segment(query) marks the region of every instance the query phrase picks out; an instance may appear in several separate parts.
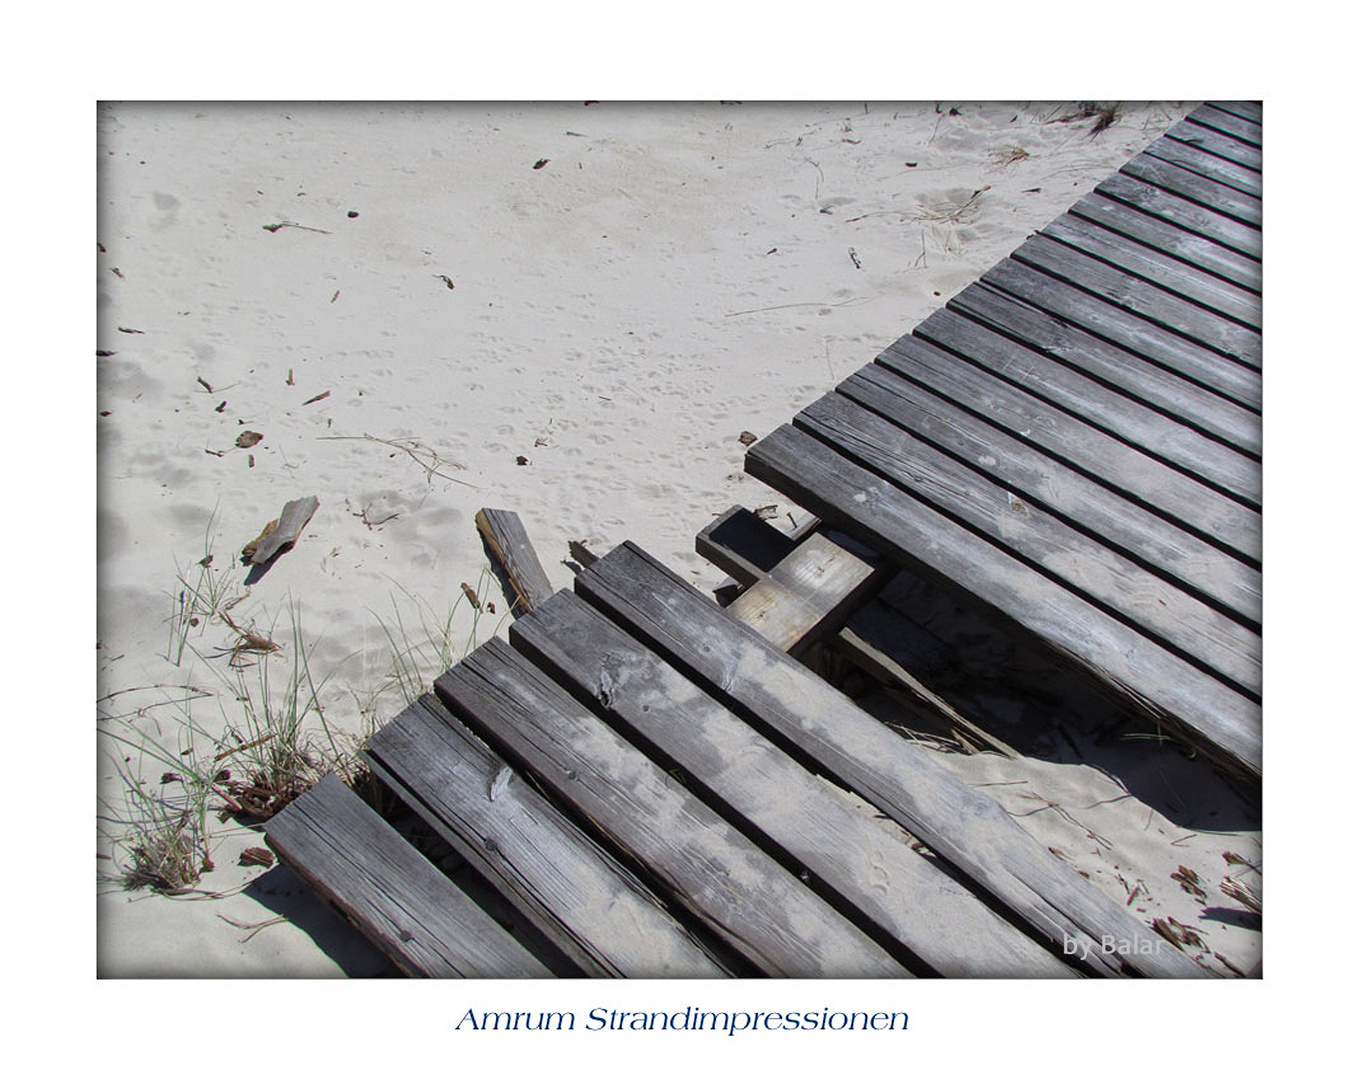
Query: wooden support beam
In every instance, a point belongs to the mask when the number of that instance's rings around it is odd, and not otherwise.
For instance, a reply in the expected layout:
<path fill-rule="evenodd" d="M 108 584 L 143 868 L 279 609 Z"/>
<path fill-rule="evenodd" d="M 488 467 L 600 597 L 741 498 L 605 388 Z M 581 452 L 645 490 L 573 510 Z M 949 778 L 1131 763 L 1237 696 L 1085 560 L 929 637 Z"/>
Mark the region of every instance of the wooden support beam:
<path fill-rule="evenodd" d="M 554 590 L 538 558 L 519 516 L 513 511 L 484 508 L 476 514 L 475 523 L 486 548 L 506 579 L 506 584 L 515 598 L 512 602 L 512 613 L 517 616 L 527 612 L 551 596 Z"/>
<path fill-rule="evenodd" d="M 408 975 L 428 977 L 491 978 L 549 977 L 549 970 L 362 801 L 333 773 L 265 824 L 268 843 L 290 867 L 333 904 Z"/>

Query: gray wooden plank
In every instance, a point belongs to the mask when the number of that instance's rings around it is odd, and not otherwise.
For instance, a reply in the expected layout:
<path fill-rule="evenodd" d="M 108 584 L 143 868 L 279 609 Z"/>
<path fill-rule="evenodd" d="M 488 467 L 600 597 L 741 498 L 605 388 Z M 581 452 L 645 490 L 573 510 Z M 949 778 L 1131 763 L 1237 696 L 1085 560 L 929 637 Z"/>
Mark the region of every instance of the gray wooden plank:
<path fill-rule="evenodd" d="M 936 760 L 858 708 L 853 701 L 801 665 L 783 656 L 634 544 L 626 542 L 577 578 L 575 589 L 584 598 L 775 741 L 791 746 L 820 772 L 885 812 L 1002 908 L 1004 914 L 1061 955 L 1066 939 L 1088 943 L 1090 964 L 1096 972 L 1197 977 L 1199 969 L 1181 955 L 1104 953 L 1101 936 L 1150 938 L 1150 932 L 1126 910 L 1049 853 L 987 795 L 968 786 Z M 809 445 L 809 436 L 783 428 L 794 435 Z"/>
<path fill-rule="evenodd" d="M 1122 172 L 1257 228 L 1262 226 L 1262 202 L 1260 198 L 1240 192 L 1229 186 L 1147 153 L 1142 153 L 1128 161 L 1122 168 Z"/>
<path fill-rule="evenodd" d="M 1148 340 L 1152 347 L 1167 349 L 1167 355 L 1188 351 L 1202 367 L 1212 366 L 1220 369 L 1214 378 L 1224 386 L 1229 376 L 1225 364 L 1201 350 L 1211 350 L 1224 358 L 1256 369 L 1261 367 L 1261 334 L 1131 274 L 1125 273 L 1084 253 L 1039 235 L 1026 240 L 1012 255 L 1013 260 L 1030 265 L 1073 286 L 1093 294 L 1157 326 L 1168 334 L 1181 336 L 1200 348 L 1189 348 L 1168 338 L 1166 346 L 1154 346 L 1160 335 L 1150 335 L 1133 327 L 1128 332 L 1142 347 Z M 1258 382 L 1251 375 L 1248 382 Z"/>
<path fill-rule="evenodd" d="M 792 552 L 797 543 L 791 537 L 770 525 L 756 514 L 739 505 L 734 505 L 697 534 L 695 544 L 696 552 L 723 570 L 743 586 L 751 586 Z"/>
<path fill-rule="evenodd" d="M 424 977 L 492 978 L 550 977 L 549 970 L 373 811 L 334 774 L 329 775 L 267 822 L 265 829 L 270 846 L 311 885 L 334 904 L 406 974 Z"/>
<path fill-rule="evenodd" d="M 1042 229 L 1040 235 L 1058 240 L 1162 288 L 1238 322 L 1254 331 L 1261 331 L 1262 299 L 1249 290 L 1238 287 L 1171 257 L 1072 214 L 1065 214 Z"/>
<path fill-rule="evenodd" d="M 1080 329 L 1034 306 L 977 282 L 957 294 L 949 303 L 949 309 L 999 331 L 1001 335 L 1029 347 L 1151 409 L 1249 457 L 1260 458 L 1262 446 L 1261 418 L 1256 412 L 1221 397 L 1181 377 Z M 1017 365 L 1001 364 L 999 373 L 1013 383 L 1076 411 L 1068 393 L 1079 393 L 1077 385 L 1064 373 L 1050 368 L 1045 373 L 1034 358 L 1020 353 Z M 1178 466 L 1196 475 L 1214 476 L 1213 453 L 1199 448 L 1175 447 L 1173 439 L 1152 442 L 1150 448 L 1172 458 Z M 1130 419 L 1130 409 L 1117 414 Z M 1151 440 L 1161 439 L 1159 432 L 1150 436 Z M 1119 431 L 1130 442 L 1134 437 Z"/>
<path fill-rule="evenodd" d="M 1008 384 L 980 366 L 965 362 L 912 334 L 893 344 L 878 357 L 879 363 L 996 424 L 1006 432 L 1204 538 L 1209 543 L 1255 564 L 1261 559 L 1261 518 L 1253 510 L 1076 418 Z M 943 331 L 949 339 L 956 339 L 956 334 Z M 974 354 L 982 346 L 969 346 Z"/>
<path fill-rule="evenodd" d="M 515 512 L 498 509 L 483 508 L 476 514 L 475 523 L 485 545 L 506 576 L 511 592 L 516 594 L 511 608 L 516 615 L 527 612 L 553 594 L 554 590 L 541 564 L 519 516 Z"/>
<path fill-rule="evenodd" d="M 851 530 L 916 573 L 942 583 L 1014 629 L 1035 637 L 1139 712 L 1182 734 L 1217 760 L 1241 772 L 1258 773 L 1261 767 L 1259 705 L 970 531 L 957 527 L 935 510 L 832 451 L 803 432 L 786 425 L 753 446 L 746 459 L 746 470 L 828 521 L 849 522 Z"/>
<path fill-rule="evenodd" d="M 1262 257 L 1262 232 L 1257 229 L 1135 178 L 1118 172 L 1101 182 L 1094 190 L 1097 194 L 1115 199 L 1176 226 L 1198 234 L 1234 251 L 1260 261 Z"/>
<path fill-rule="evenodd" d="M 1144 153 L 1179 166 L 1261 200 L 1262 192 L 1262 174 L 1258 171 L 1206 152 L 1193 144 L 1163 136 L 1145 148 Z"/>
<path fill-rule="evenodd" d="M 999 428 L 875 363 L 840 384 L 838 392 L 961 460 L 1023 500 L 1038 504 L 1152 569 L 1176 585 L 1202 597 L 1254 628 L 1261 622 L 1261 573 L 1019 440 Z"/>
<path fill-rule="evenodd" d="M 729 613 L 756 630 L 779 648 L 798 657 L 827 634 L 835 630 L 882 585 L 883 573 L 874 565 L 816 533 L 794 549 L 726 608 Z"/>
<path fill-rule="evenodd" d="M 969 891 L 911 848 L 909 837 L 877 820 L 877 811 L 799 764 L 685 677 L 574 594 L 564 592 L 510 629 L 513 645 L 632 740 L 653 749 L 698 786 L 704 798 L 770 850 L 780 849 L 794 860 L 790 868 L 807 872 L 815 888 L 856 919 L 868 920 L 900 953 L 907 967 L 948 977 L 1062 977 L 1073 974 L 1065 964 L 990 910 Z"/>
<path fill-rule="evenodd" d="M 1205 103 L 1191 112 L 1187 118 L 1190 122 L 1212 128 L 1240 141 L 1261 149 L 1262 137 L 1262 126 Z"/>
<path fill-rule="evenodd" d="M 1081 530 L 1078 524 L 1050 513 L 1037 503 L 1024 501 L 955 458 L 842 395 L 830 393 L 800 412 L 793 423 L 838 453 L 941 512 L 946 517 L 1008 553 L 1147 636 L 1236 687 L 1255 696 L 1259 692 L 1261 643 L 1258 635 Z"/>
<path fill-rule="evenodd" d="M 601 977 L 716 977 L 726 973 L 669 914 L 662 902 L 521 778 L 513 776 L 506 762 L 474 736 L 432 695 L 426 695 L 382 728 L 368 743 L 365 754 L 373 770 L 545 936 L 588 974 Z"/>
<path fill-rule="evenodd" d="M 1261 126 L 1262 120 L 1262 101 L 1211 101 L 1204 104 L 1227 112 Z"/>
<path fill-rule="evenodd" d="M 1164 136 L 1186 143 L 1213 155 L 1261 172 L 1262 168 L 1262 153 L 1261 149 L 1185 118 L 1167 131 Z"/>
<path fill-rule="evenodd" d="M 665 894 L 702 920 L 711 932 L 766 974 L 784 977 L 882 978 L 908 976 L 906 969 L 793 875 L 505 643 L 494 638 L 436 681 L 437 691 L 481 734 L 526 767 L 554 798 L 573 809 L 660 884 Z"/>
<path fill-rule="evenodd" d="M 1113 231 L 1170 255 L 1239 286 L 1261 294 L 1262 286 L 1262 269 L 1260 261 L 1232 250 L 1194 233 L 1176 227 L 1161 219 L 1123 203 L 1091 193 L 1071 207 L 1069 214 L 1088 219 Z"/>
<path fill-rule="evenodd" d="M 1228 360 L 1185 338 L 1168 331 L 1023 262 L 1005 258 L 982 277 L 982 281 L 1126 349 L 1213 392 L 1256 411 L 1261 411 L 1261 377 L 1254 369 Z"/>

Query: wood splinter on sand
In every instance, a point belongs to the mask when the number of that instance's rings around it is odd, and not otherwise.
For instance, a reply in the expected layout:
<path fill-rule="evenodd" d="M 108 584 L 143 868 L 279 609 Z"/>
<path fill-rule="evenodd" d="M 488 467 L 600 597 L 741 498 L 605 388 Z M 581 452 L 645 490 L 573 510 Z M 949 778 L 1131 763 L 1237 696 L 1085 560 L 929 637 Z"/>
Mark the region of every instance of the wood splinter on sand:
<path fill-rule="evenodd" d="M 506 579 L 514 615 L 523 615 L 553 595 L 554 590 L 530 541 L 519 515 L 512 511 L 484 508 L 476 514 L 475 523 L 486 548 Z"/>
<path fill-rule="evenodd" d="M 257 537 L 242 548 L 242 555 L 246 562 L 257 567 L 266 564 L 279 554 L 293 546 L 319 506 L 318 498 L 310 496 L 286 502 L 279 518 L 268 523 Z"/>

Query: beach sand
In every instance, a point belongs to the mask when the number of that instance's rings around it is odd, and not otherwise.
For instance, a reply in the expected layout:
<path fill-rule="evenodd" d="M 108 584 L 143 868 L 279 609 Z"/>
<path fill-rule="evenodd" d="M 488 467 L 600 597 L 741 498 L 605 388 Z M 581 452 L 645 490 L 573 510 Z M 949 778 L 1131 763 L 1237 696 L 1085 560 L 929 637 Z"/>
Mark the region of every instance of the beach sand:
<path fill-rule="evenodd" d="M 570 584 L 569 542 L 600 554 L 631 538 L 706 592 L 724 576 L 693 553 L 694 534 L 733 502 L 761 508 L 787 528 L 802 512 L 742 472 L 743 431 L 762 436 L 864 364 L 1084 194 L 1187 111 L 1186 103 L 1124 105 L 1119 121 L 1091 136 L 1092 121 L 1059 122 L 1074 106 L 1035 103 L 629 104 L 576 102 L 537 105 L 105 104 L 99 111 L 98 569 L 99 793 L 108 816 L 123 817 L 125 772 L 158 792 L 164 764 L 133 749 L 139 742 L 201 754 L 242 718 L 236 678 L 261 701 L 261 665 L 231 667 L 237 633 L 219 617 L 175 618 L 187 586 L 212 592 L 234 623 L 284 645 L 266 664 L 276 698 L 303 651 L 328 728 L 356 735 L 400 711 L 396 653 L 429 678 L 475 642 L 506 631 L 507 608 L 473 525 L 480 506 L 518 511 L 556 588 Z M 259 833 L 214 822 L 213 869 L 183 898 L 102 886 L 98 902 L 100 975 L 324 975 L 388 974 L 390 966 L 285 870 L 236 865 Z M 1196 926 L 1197 899 L 1169 876 L 1187 862 L 1213 897 L 1229 850 L 1261 863 L 1258 833 L 1246 818 L 1211 831 L 1123 791 L 1103 771 L 1065 762 L 944 754 L 942 759 L 1021 814 L 1020 783 L 1056 805 L 1023 821 L 1123 903 L 1139 881 L 1143 920 L 1171 915 Z M 320 501 L 294 548 L 250 584 L 238 553 L 291 499 Z M 1227 925 L 1223 954 L 1245 971 L 1258 959 L 1259 934 Z M 125 857 L 116 823 L 105 822 L 101 854 Z M 473 610 L 460 585 L 473 587 L 485 610 Z"/>

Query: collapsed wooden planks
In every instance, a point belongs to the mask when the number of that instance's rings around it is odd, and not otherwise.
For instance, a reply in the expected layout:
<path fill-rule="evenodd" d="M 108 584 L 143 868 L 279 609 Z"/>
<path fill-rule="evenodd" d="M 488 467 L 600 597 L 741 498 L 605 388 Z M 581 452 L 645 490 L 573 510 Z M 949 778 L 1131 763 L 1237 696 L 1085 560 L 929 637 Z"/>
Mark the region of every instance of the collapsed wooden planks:
<path fill-rule="evenodd" d="M 1242 773 L 1260 771 L 1261 619 L 1261 249 L 1258 153 L 1261 112 L 1234 103 L 1197 112 L 883 354 L 748 452 L 746 468 L 820 516 L 1042 641 L 1136 708 L 1160 720 Z"/>

